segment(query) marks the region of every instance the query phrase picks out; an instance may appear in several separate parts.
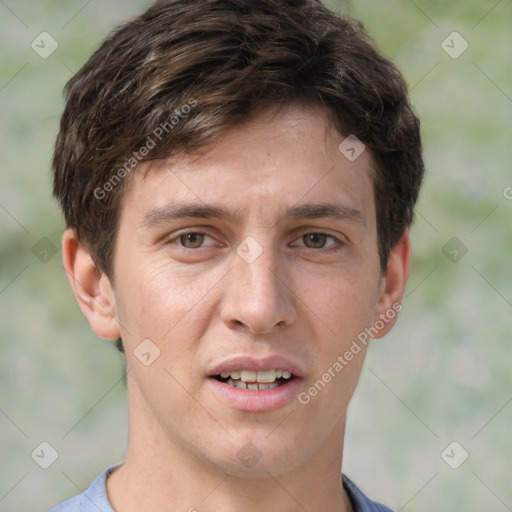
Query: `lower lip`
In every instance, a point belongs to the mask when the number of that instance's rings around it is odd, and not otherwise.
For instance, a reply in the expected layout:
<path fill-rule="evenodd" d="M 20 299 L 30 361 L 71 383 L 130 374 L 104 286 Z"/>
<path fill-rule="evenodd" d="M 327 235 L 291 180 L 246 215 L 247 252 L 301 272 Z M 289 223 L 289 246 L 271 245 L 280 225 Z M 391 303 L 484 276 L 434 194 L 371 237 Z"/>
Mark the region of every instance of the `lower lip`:
<path fill-rule="evenodd" d="M 208 380 L 218 398 L 224 403 L 238 410 L 250 412 L 265 412 L 274 410 L 280 408 L 293 399 L 297 397 L 301 384 L 302 379 L 297 377 L 282 385 L 276 388 L 264 390 L 245 390 L 231 386 L 212 377 L 211 376 Z"/>

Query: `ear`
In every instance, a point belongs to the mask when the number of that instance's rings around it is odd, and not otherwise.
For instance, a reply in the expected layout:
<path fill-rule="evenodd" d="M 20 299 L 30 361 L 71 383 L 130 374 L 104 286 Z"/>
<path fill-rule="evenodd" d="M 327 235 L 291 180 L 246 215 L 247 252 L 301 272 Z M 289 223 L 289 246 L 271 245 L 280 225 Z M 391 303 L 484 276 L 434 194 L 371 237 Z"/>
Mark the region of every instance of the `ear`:
<path fill-rule="evenodd" d="M 100 337 L 106 339 L 115 339 L 120 337 L 120 330 L 116 319 L 115 300 L 113 289 L 107 276 L 97 268 L 87 249 L 78 241 L 74 230 L 67 228 L 62 237 L 62 250 L 64 267 L 80 309 L 87 319 L 93 331 Z"/>
<path fill-rule="evenodd" d="M 391 251 L 388 262 L 386 271 L 381 279 L 381 285 L 379 298 L 376 311 L 375 323 L 380 326 L 384 324 L 383 328 L 379 329 L 377 334 L 372 337 L 376 338 L 380 338 L 386 335 L 391 329 L 395 323 L 398 316 L 397 314 L 402 308 L 401 302 L 409 276 L 411 263 L 411 244 L 409 232 L 410 231 L 406 230 L 399 241 Z"/>

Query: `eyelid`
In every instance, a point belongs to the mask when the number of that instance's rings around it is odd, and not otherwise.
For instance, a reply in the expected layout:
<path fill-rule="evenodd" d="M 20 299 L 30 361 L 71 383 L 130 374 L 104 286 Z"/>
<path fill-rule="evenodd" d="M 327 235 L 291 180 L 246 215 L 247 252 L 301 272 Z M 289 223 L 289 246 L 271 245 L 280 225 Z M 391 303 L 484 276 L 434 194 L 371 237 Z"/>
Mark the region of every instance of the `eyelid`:
<path fill-rule="evenodd" d="M 308 234 L 315 234 L 324 235 L 334 240 L 334 244 L 330 247 L 317 249 L 311 249 L 317 251 L 326 251 L 341 247 L 347 244 L 337 236 L 329 232 L 320 230 L 310 229 L 309 230 L 303 231 L 299 237 L 295 240 L 300 240 L 304 236 Z M 308 247 L 305 248 L 309 249 Z"/>
<path fill-rule="evenodd" d="M 315 229 L 313 228 L 309 228 L 302 231 L 298 237 L 294 239 L 295 242 L 299 240 L 304 236 L 308 234 L 315 234 L 324 235 L 332 239 L 335 243 L 331 246 L 326 248 L 313 249 L 303 246 L 307 249 L 319 252 L 332 250 L 346 245 L 346 242 L 342 240 L 337 236 L 329 232 Z M 187 251 L 196 251 L 208 246 L 203 246 L 193 249 L 184 247 L 178 244 L 173 243 L 183 235 L 192 234 L 198 234 L 205 235 L 213 239 L 216 238 L 206 231 L 197 228 L 193 229 L 187 228 L 172 235 L 172 237 L 167 237 L 164 241 L 164 245 L 175 245 L 180 249 Z"/>
<path fill-rule="evenodd" d="M 211 234 L 205 231 L 198 229 L 185 229 L 174 234 L 170 237 L 166 237 L 164 240 L 164 245 L 171 245 L 169 244 L 175 245 L 180 249 L 188 251 L 196 251 L 199 249 L 203 248 L 203 246 L 195 249 L 186 248 L 178 244 L 173 243 L 183 235 L 192 234 L 198 234 L 205 235 L 213 239 L 215 239 Z"/>

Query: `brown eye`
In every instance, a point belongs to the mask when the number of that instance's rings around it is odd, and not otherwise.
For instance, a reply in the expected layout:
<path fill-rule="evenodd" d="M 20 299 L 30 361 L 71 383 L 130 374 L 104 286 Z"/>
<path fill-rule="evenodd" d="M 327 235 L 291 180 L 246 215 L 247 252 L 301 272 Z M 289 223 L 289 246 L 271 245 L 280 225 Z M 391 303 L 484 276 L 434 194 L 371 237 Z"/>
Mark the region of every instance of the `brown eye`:
<path fill-rule="evenodd" d="M 325 245 L 326 241 L 328 235 L 321 233 L 309 233 L 302 237 L 304 241 L 306 246 L 312 248 L 317 248 L 315 249 L 321 248 Z"/>
<path fill-rule="evenodd" d="M 310 232 L 301 236 L 298 240 L 300 246 L 305 247 L 309 249 L 324 250 L 334 250 L 341 249 L 345 244 L 335 236 L 328 233 L 320 232 Z M 329 239 L 331 240 L 330 244 L 326 245 Z"/>
<path fill-rule="evenodd" d="M 179 237 L 180 244 L 184 247 L 189 248 L 199 248 L 202 244 L 204 240 L 205 234 L 198 232 L 188 232 L 190 233 L 181 234 Z"/>

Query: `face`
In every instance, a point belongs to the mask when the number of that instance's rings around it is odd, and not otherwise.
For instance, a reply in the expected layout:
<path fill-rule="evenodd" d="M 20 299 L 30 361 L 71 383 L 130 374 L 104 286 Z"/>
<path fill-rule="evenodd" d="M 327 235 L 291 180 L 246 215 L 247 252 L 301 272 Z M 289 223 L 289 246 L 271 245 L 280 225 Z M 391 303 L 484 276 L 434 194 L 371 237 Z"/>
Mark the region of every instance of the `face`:
<path fill-rule="evenodd" d="M 372 183 L 373 166 L 368 150 L 351 162 L 337 147 L 346 138 L 331 129 L 324 111 L 288 107 L 275 114 L 263 110 L 249 122 L 223 133 L 202 157 L 185 155 L 152 165 L 146 173 L 138 172 L 123 199 L 113 268 L 112 310 L 125 346 L 132 432 L 157 437 L 161 447 L 177 447 L 189 456 L 228 473 L 257 475 L 276 474 L 305 465 L 321 453 L 327 455 L 342 442 L 346 408 L 357 384 L 367 345 L 353 342 L 381 316 L 404 288 L 387 282 L 379 267 L 375 208 Z M 247 464 L 247 456 L 259 459 L 258 464 Z"/>

